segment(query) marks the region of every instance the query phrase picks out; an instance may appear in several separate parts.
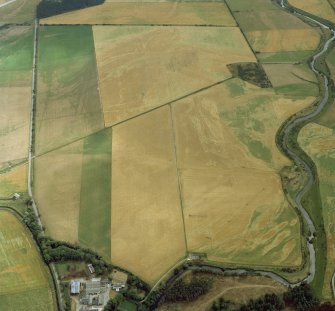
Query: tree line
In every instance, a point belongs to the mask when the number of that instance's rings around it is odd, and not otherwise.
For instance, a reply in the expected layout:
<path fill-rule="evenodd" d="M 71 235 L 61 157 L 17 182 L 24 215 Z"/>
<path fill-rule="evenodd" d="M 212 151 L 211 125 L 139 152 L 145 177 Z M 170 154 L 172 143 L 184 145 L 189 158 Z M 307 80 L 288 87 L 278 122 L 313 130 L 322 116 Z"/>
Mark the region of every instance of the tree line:
<path fill-rule="evenodd" d="M 320 303 L 319 299 L 315 296 L 312 290 L 309 285 L 305 284 L 301 284 L 301 285 L 290 289 L 282 295 L 271 294 L 267 294 L 260 298 L 255 300 L 251 300 L 247 303 L 237 308 L 232 304 L 228 301 L 224 300 L 223 297 L 213 303 L 209 311 L 281 311 L 286 308 L 290 308 L 290 310 L 303 311 L 335 311 L 335 307 L 329 303 Z"/>
<path fill-rule="evenodd" d="M 37 18 L 44 18 L 75 10 L 86 8 L 92 6 L 99 5 L 105 2 L 105 0 L 43 0 L 38 4 L 36 14 Z"/>

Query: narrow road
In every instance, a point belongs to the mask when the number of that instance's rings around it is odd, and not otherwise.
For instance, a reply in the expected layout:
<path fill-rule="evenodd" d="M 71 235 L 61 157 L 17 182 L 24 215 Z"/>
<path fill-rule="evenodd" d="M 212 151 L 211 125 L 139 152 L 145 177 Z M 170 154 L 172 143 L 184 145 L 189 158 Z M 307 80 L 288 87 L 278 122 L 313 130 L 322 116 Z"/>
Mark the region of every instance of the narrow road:
<path fill-rule="evenodd" d="M 37 65 L 38 33 L 38 29 L 39 25 L 37 19 L 35 19 L 34 30 L 34 48 L 33 57 L 32 80 L 32 85 L 31 110 L 30 123 L 29 140 L 28 167 L 27 188 L 31 203 L 33 209 L 37 219 L 39 225 L 42 230 L 42 235 L 45 236 L 45 234 L 42 223 L 40 219 L 38 211 L 33 195 L 31 187 L 32 183 L 33 170 L 32 163 L 33 159 L 34 129 L 34 125 L 36 98 L 36 73 Z M 59 311 L 63 311 L 63 303 L 58 274 L 56 270 L 55 265 L 51 262 L 50 268 L 56 289 L 58 305 Z"/>

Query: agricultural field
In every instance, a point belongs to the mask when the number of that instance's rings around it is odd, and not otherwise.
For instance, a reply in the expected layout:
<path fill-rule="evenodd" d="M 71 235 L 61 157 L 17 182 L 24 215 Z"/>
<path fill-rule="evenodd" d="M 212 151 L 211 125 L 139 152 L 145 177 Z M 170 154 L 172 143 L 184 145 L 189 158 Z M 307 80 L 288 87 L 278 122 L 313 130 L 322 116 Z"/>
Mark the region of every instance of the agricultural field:
<path fill-rule="evenodd" d="M 237 1 L 233 0 L 228 0 L 227 3 L 231 9 L 238 24 L 241 28 L 253 50 L 257 53 L 257 57 L 264 58 L 281 58 L 283 53 L 289 53 L 289 56 L 296 58 L 294 54 L 309 51 L 309 56 L 317 47 L 320 40 L 320 36 L 318 28 L 311 27 L 299 19 L 284 11 L 272 2 L 268 1 L 266 5 L 262 5 L 267 1 L 258 0 L 251 8 L 248 1 L 242 0 Z"/>
<path fill-rule="evenodd" d="M 106 260 L 110 260 L 110 239 L 111 187 L 111 152 L 112 138 L 110 129 L 106 129 L 91 135 L 83 139 L 38 157 L 35 161 L 34 172 L 35 178 L 34 185 L 36 200 L 40 210 L 42 219 L 48 234 L 57 239 L 76 243 L 99 252 Z"/>
<path fill-rule="evenodd" d="M 12 24 L 21 23 L 32 23 L 35 17 L 36 7 L 40 0 L 16 0 L 16 1 L 5 6 L 0 8 L 0 24 L 5 24 L 14 23 Z M 1 1 L 0 4 L 1 6 Z"/>
<path fill-rule="evenodd" d="M 322 211 L 327 239 L 327 265 L 323 287 L 322 294 L 325 299 L 331 299 L 333 298 L 330 285 L 335 267 L 335 250 L 334 246 L 335 242 L 335 230 L 334 226 L 335 220 L 333 209 L 334 209 L 335 199 L 334 189 L 335 185 L 334 177 L 335 171 L 335 137 L 334 133 L 335 129 L 335 122 L 333 121 L 332 127 L 314 123 L 305 126 L 300 133 L 298 142 L 312 159 L 316 165 L 318 174 L 322 204 Z"/>
<path fill-rule="evenodd" d="M 208 25 L 235 26 L 236 24 L 224 2 L 162 2 L 158 3 L 150 2 L 138 2 L 134 3 L 120 2 L 105 2 L 104 4 L 76 11 L 66 13 L 43 19 L 39 22 L 44 25 L 51 24 L 123 24 L 128 25 L 133 24 L 142 25 L 163 24 L 186 25 Z"/>
<path fill-rule="evenodd" d="M 28 310 L 45 311 L 56 310 L 51 279 L 46 266 L 44 264 L 30 233 L 13 214 L 1 210 L 0 215 L 0 242 L 1 248 L 0 256 L 0 310 L 24 311 Z"/>
<path fill-rule="evenodd" d="M 18 192 L 26 192 L 27 190 L 27 164 L 23 164 L 15 167 L 10 170 L 10 171 L 0 174 L 0 197 L 5 198 L 6 198 L 10 197 L 13 193 Z"/>
<path fill-rule="evenodd" d="M 100 89 L 106 127 L 110 126 L 177 99 L 181 97 L 231 77 L 227 64 L 237 62 L 255 62 L 256 60 L 239 29 L 235 27 L 213 28 L 189 27 L 115 27 L 95 26 L 93 29 L 100 83 Z"/>
<path fill-rule="evenodd" d="M 9 169 L 12 165 L 26 160 L 28 151 L 29 127 L 31 103 L 31 82 L 32 52 L 32 31 L 31 27 L 19 27 L 11 26 L 0 30 L 0 103 L 2 111 L 0 119 L 0 146 L 1 150 L 0 161 L 0 169 Z"/>
<path fill-rule="evenodd" d="M 290 0 L 290 4 L 298 8 L 314 15 L 330 21 L 334 23 L 335 23 L 335 12 L 333 8 L 328 0 L 311 0 L 307 1 L 301 0 Z"/>
<path fill-rule="evenodd" d="M 83 156 L 83 140 L 81 140 L 36 158 L 34 162 L 34 196 L 40 212 L 42 221 L 46 228 L 46 233 L 56 239 L 68 241 L 73 243 L 78 242 L 79 219 L 80 209 L 81 180 Z"/>
<path fill-rule="evenodd" d="M 309 68 L 307 64 L 283 64 L 273 63 L 271 64 L 264 64 L 263 67 L 273 86 L 277 94 L 287 95 L 291 97 L 301 97 L 312 96 L 316 97 L 319 93 L 319 88 L 317 80 L 315 75 Z"/>
<path fill-rule="evenodd" d="M 36 154 L 45 153 L 82 138 L 103 128 L 103 117 L 100 104 L 93 38 L 91 27 L 44 27 L 40 29 L 39 43 L 38 76 L 37 104 L 36 113 Z"/>
<path fill-rule="evenodd" d="M 186 253 L 182 214 L 180 202 L 178 182 L 170 111 L 170 107 L 163 107 L 159 109 L 117 126 L 113 130 L 112 159 L 112 178 L 111 251 L 112 262 L 122 267 L 127 268 L 139 275 L 146 281 L 152 284 L 166 271 L 180 259 L 184 257 Z"/>
<path fill-rule="evenodd" d="M 229 300 L 235 307 L 245 303 L 249 302 L 250 299 L 256 299 L 266 294 L 272 294 L 270 293 L 280 294 L 284 292 L 286 288 L 274 281 L 268 278 L 255 276 L 254 277 L 246 276 L 224 276 L 226 277 L 203 274 L 201 275 L 208 276 L 213 280 L 213 285 L 210 291 L 193 302 L 174 304 L 165 304 L 159 307 L 157 311 L 172 311 L 176 310 L 191 311 L 199 311 L 208 310 L 214 301 L 222 297 L 226 300 Z"/>
<path fill-rule="evenodd" d="M 237 80 L 228 81 L 207 91 L 173 104 L 173 115 L 175 120 L 178 167 L 180 174 L 187 245 L 189 251 L 205 252 L 210 260 L 240 264 L 287 266 L 299 266 L 301 262 L 300 229 L 299 220 L 295 212 L 285 199 L 278 172 L 280 168 L 291 163 L 278 151 L 275 142 L 275 136 L 279 126 L 287 117 L 311 104 L 312 98 L 294 101 L 277 96 L 273 90 L 260 89 Z M 223 98 L 229 98 L 228 102 Z"/>

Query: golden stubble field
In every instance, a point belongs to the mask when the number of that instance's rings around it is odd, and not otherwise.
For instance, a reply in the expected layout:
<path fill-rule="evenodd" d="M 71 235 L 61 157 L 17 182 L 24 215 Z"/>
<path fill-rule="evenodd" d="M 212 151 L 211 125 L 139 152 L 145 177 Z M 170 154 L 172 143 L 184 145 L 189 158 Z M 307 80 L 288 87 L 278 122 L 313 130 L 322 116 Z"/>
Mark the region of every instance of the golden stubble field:
<path fill-rule="evenodd" d="M 208 25 L 235 26 L 236 23 L 225 4 L 220 2 L 161 2 L 157 3 L 151 2 L 105 2 L 104 4 L 43 19 L 41 20 L 41 24 L 123 24 L 127 25 L 134 24 L 140 24 L 144 25 L 159 24 L 196 25 Z"/>
<path fill-rule="evenodd" d="M 113 263 L 128 269 L 141 277 L 146 281 L 152 284 L 166 271 L 180 259 L 184 257 L 186 253 L 182 214 L 178 186 L 170 110 L 168 106 L 159 109 L 113 128 L 112 157 L 112 203 L 111 226 L 112 235 L 111 244 L 111 258 Z"/>
<path fill-rule="evenodd" d="M 2 107 L 0 119 L 0 146 L 1 150 L 0 159 L 0 167 L 6 167 L 9 161 L 13 160 L 26 159 L 28 151 L 29 132 L 30 110 L 29 102 L 31 93 L 31 87 L 0 87 L 0 106 Z"/>
<path fill-rule="evenodd" d="M 248 46 L 239 28 L 162 27 L 111 27 L 97 26 L 93 27 L 100 83 L 100 89 L 106 127 L 135 116 L 144 112 L 219 81 L 229 78 L 231 74 L 225 64 L 237 62 L 252 62 L 257 60 Z"/>
<path fill-rule="evenodd" d="M 270 53 L 288 51 L 294 51 L 315 50 L 320 42 L 320 37 L 319 33 L 311 28 L 312 29 L 305 29 L 275 30 L 260 30 L 247 32 L 247 36 L 248 40 L 255 51 L 265 53 Z"/>
<path fill-rule="evenodd" d="M 312 100 L 295 101 L 278 97 L 272 91 L 249 88 L 246 94 L 234 97 L 226 86 L 217 86 L 208 91 L 181 101 L 173 105 L 173 113 L 175 124 L 178 167 L 180 174 L 183 208 L 188 250 L 193 251 L 206 252 L 211 260 L 230 263 L 276 266 L 298 266 L 301 262 L 300 225 L 298 216 L 286 200 L 278 172 L 281 167 L 290 163 L 278 150 L 274 142 L 276 132 L 281 124 L 288 116 L 310 104 Z M 236 114 L 237 110 L 246 113 L 245 118 L 260 120 L 266 130 L 262 133 L 248 129 L 248 124 L 243 121 L 243 115 Z M 261 152 L 254 154 L 253 146 L 243 141 L 243 135 L 248 135 L 249 141 L 260 139 L 265 146 L 256 146 Z M 260 101 L 258 109 L 242 111 L 238 108 L 255 106 L 252 96 Z M 263 160 L 262 148 L 268 148 L 271 152 L 271 160 L 267 161 Z M 260 92 L 270 97 L 270 103 L 262 102 L 263 97 L 258 97 Z"/>
<path fill-rule="evenodd" d="M 8 197 L 14 193 L 15 192 L 26 192 L 27 190 L 27 164 L 23 164 L 13 168 L 9 171 L 5 173 L 0 174 L 0 197 Z"/>
<path fill-rule="evenodd" d="M 34 162 L 34 196 L 40 212 L 42 221 L 46 228 L 48 233 L 55 239 L 68 241 L 74 243 L 78 242 L 78 230 L 79 218 L 80 200 L 83 142 L 79 141 L 57 150 L 41 156 L 37 157 Z"/>
<path fill-rule="evenodd" d="M 306 1 L 302 0 L 290 0 L 290 4 L 296 7 L 312 14 L 316 16 L 321 17 L 335 23 L 335 12 L 333 8 L 328 0 L 310 0 Z"/>

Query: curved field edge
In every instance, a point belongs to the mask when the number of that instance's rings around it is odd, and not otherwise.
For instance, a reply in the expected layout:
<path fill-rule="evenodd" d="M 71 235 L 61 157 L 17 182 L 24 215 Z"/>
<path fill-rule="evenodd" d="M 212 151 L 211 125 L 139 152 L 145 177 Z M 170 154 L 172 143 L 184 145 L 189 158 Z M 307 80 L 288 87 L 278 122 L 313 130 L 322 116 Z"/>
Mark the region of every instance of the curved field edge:
<path fill-rule="evenodd" d="M 22 311 L 28 308 L 41 311 L 57 310 L 56 298 L 54 294 L 53 283 L 52 277 L 39 252 L 31 233 L 22 222 L 21 216 L 17 213 L 8 208 L 0 206 L 0 221 L 1 225 L 0 230 L 1 236 L 0 240 L 1 246 L 1 257 L 0 302 L 0 308 L 8 310 Z"/>

